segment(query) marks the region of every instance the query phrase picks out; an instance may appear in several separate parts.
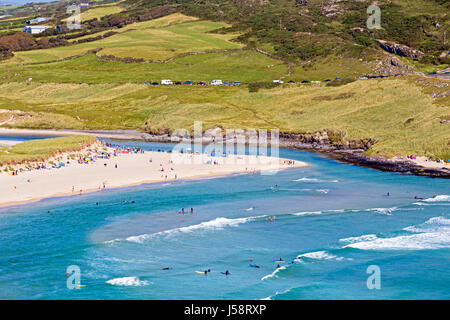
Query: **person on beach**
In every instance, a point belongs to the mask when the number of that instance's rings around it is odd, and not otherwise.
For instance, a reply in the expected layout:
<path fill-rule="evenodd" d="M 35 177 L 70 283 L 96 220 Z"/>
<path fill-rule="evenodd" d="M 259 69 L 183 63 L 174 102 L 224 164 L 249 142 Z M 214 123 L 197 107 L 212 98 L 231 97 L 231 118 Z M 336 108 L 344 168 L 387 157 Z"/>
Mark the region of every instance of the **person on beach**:
<path fill-rule="evenodd" d="M 193 214 L 194 210 L 191 206 L 190 213 L 191 211 L 191 216 Z"/>

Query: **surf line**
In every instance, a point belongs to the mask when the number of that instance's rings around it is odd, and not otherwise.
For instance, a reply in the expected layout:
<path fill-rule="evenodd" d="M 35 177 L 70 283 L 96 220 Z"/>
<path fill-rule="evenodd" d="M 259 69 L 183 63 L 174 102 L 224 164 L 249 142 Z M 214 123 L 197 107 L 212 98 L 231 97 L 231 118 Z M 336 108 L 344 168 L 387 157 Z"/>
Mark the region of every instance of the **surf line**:
<path fill-rule="evenodd" d="M 185 309 L 184 314 L 187 315 L 209 315 L 213 318 L 216 316 L 218 311 L 219 307 L 206 306 L 202 306 L 200 307 L 193 304 L 190 305 L 192 306 L 186 306 Z"/>

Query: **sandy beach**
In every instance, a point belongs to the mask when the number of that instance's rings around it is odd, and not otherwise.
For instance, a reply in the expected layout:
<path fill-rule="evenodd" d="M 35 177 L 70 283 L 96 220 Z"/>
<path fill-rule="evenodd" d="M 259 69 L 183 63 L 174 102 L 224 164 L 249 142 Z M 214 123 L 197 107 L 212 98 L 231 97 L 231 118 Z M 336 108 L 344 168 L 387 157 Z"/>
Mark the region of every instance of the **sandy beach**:
<path fill-rule="evenodd" d="M 107 159 L 100 159 L 87 163 L 80 163 L 67 155 L 62 156 L 62 161 L 66 162 L 66 167 L 34 170 L 19 172 L 16 176 L 4 172 L 0 173 L 0 207 L 15 205 L 38 201 L 44 198 L 66 196 L 79 196 L 91 192 L 97 192 L 102 190 L 128 186 L 184 179 L 189 179 L 220 176 L 238 173 L 262 173 L 270 174 L 283 169 L 306 166 L 304 162 L 261 156 L 228 155 L 227 157 L 217 157 L 201 154 L 184 154 L 153 151 L 145 151 L 125 153 L 119 153 Z M 113 153 L 114 148 L 105 148 L 108 152 Z M 81 152 L 85 155 L 95 148 Z M 99 144 L 95 147 L 99 149 Z"/>

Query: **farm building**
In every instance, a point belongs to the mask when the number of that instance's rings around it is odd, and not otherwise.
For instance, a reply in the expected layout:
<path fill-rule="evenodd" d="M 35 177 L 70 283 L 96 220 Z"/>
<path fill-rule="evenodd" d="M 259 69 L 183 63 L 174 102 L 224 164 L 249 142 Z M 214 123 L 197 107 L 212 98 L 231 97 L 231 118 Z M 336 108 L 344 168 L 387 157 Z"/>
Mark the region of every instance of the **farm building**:
<path fill-rule="evenodd" d="M 32 34 L 38 34 L 44 31 L 50 27 L 46 26 L 25 26 L 22 31 L 25 32 Z"/>

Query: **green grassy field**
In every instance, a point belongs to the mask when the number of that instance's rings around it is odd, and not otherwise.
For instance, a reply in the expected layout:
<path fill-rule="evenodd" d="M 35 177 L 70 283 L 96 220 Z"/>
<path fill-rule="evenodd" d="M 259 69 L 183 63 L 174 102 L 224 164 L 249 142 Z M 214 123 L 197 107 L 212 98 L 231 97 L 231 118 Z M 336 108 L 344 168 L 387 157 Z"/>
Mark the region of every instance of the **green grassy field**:
<path fill-rule="evenodd" d="M 264 55 L 251 50 L 238 50 L 236 51 L 190 55 L 175 59 L 165 64 L 157 63 L 126 63 L 111 61 L 104 61 L 92 54 L 75 59 L 55 63 L 4 68 L 0 70 L 0 76 L 8 82 L 24 81 L 30 77 L 39 82 L 74 83 L 142 83 L 148 81 L 161 81 L 161 79 L 207 81 L 218 79 L 247 82 L 252 81 L 272 81 L 287 73 L 287 66 L 281 61 L 275 60 Z"/>
<path fill-rule="evenodd" d="M 12 165 L 37 161 L 43 161 L 60 153 L 65 152 L 75 152 L 81 150 L 97 141 L 96 137 L 87 135 L 76 136 L 27 141 L 10 147 L 6 147 L 0 148 L 0 166 Z"/>
<path fill-rule="evenodd" d="M 341 132 L 344 141 L 370 138 L 378 141 L 368 153 L 387 156 L 415 154 L 450 159 L 450 131 L 447 123 L 440 123 L 440 119 L 450 116 L 449 98 L 435 99 L 423 88 L 410 79 L 393 79 L 388 80 L 364 80 L 337 87 L 327 87 L 323 85 L 284 85 L 277 88 L 251 93 L 244 87 L 192 87 L 186 86 L 152 87 L 136 84 L 101 84 L 89 85 L 61 84 L 36 84 L 27 85 L 16 83 L 0 85 L 0 108 L 19 109 L 28 112 L 40 112 L 52 119 L 57 115 L 71 120 L 60 119 L 59 125 L 54 123 L 50 125 L 62 128 L 91 129 L 123 129 L 130 128 L 159 131 L 181 128 L 192 130 L 194 121 L 203 121 L 203 130 L 219 126 L 225 128 L 277 128 L 286 132 L 313 132 L 325 130 Z M 31 118 L 16 122 L 13 126 L 41 128 L 44 124 L 34 125 Z"/>
<path fill-rule="evenodd" d="M 99 55 L 113 55 L 119 57 L 143 58 L 147 60 L 164 60 L 183 53 L 217 49 L 233 49 L 242 48 L 240 44 L 228 41 L 237 36 L 233 34 L 216 34 L 207 32 L 229 25 L 221 22 L 201 21 L 193 21 L 197 19 L 177 14 L 161 18 L 128 25 L 124 28 L 118 29 L 118 34 L 96 41 L 55 48 L 27 51 L 15 52 L 15 56 L 2 62 L 3 65 L 7 65 L 23 63 L 48 62 L 81 54 L 91 49 L 102 48 Z"/>
<path fill-rule="evenodd" d="M 106 5 L 93 7 L 85 11 L 80 13 L 80 18 L 82 22 L 88 20 L 94 19 L 95 18 L 99 19 L 107 15 L 118 13 L 124 10 L 123 8 L 118 5 L 114 4 L 110 5 Z M 62 21 L 66 21 L 68 19 L 62 19 Z"/>

